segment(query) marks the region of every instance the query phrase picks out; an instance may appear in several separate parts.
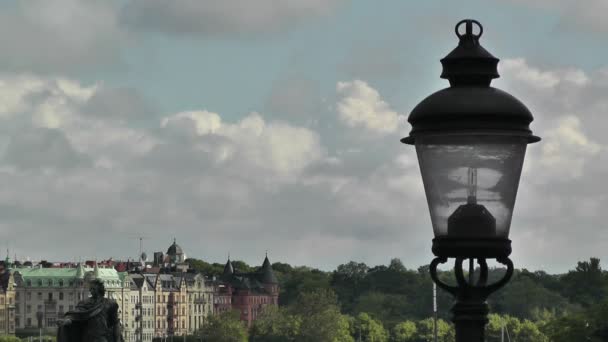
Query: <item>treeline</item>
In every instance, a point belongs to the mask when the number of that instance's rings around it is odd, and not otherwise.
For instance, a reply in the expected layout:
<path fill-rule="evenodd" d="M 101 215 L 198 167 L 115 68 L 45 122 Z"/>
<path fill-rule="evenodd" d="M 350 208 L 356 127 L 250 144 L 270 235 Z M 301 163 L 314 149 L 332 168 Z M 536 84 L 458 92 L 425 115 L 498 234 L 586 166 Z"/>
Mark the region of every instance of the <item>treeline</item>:
<path fill-rule="evenodd" d="M 304 320 L 314 316 L 315 310 L 305 314 L 298 311 L 309 297 L 323 292 L 331 305 L 335 305 L 340 318 L 336 321 L 347 327 L 348 335 L 358 341 L 359 333 L 366 336 L 378 330 L 378 335 L 373 337 L 373 341 L 427 341 L 426 336 L 432 313 L 432 283 L 427 265 L 414 270 L 405 268 L 400 259 L 392 259 L 389 264 L 370 267 L 363 263 L 351 262 L 339 266 L 331 273 L 307 267 L 296 267 L 283 263 L 274 263 L 273 268 L 281 285 L 280 308 L 268 311 L 250 332 L 250 341 L 300 341 L 296 336 L 306 330 Z M 488 326 L 488 341 L 500 341 L 494 338 L 496 329 L 505 326 L 507 332 L 518 341 L 608 341 L 608 324 L 605 319 L 608 315 L 608 272 L 601 270 L 599 259 L 592 258 L 588 261 L 578 262 L 574 269 L 565 274 L 553 275 L 540 271 L 517 270 L 507 286 L 493 295 L 489 301 L 493 315 Z M 443 341 L 453 341 L 453 327 L 449 323 L 449 310 L 452 304 L 451 296 L 438 289 L 438 306 Z M 210 264 L 200 260 L 189 259 L 190 266 L 208 275 L 221 275 L 224 264 Z M 240 260 L 232 263 L 237 270 L 247 272 L 256 270 Z M 291 333 L 279 338 L 270 338 L 268 331 L 290 331 L 287 327 L 291 327 Z M 490 279 L 497 279 L 504 274 L 504 269 L 496 268 L 490 271 Z M 441 272 L 440 277 L 447 282 L 454 282 L 452 272 Z M 372 340 L 362 337 L 362 341 Z"/>

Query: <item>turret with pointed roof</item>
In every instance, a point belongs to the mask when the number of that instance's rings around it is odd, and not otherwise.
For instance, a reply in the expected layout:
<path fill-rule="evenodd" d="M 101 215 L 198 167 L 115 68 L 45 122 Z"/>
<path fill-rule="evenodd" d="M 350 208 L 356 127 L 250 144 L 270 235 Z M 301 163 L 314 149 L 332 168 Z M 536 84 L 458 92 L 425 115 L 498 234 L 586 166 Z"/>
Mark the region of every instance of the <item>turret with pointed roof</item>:
<path fill-rule="evenodd" d="M 228 258 L 227 263 L 226 263 L 223 271 L 222 278 L 225 279 L 230 278 L 234 273 L 234 269 L 230 260 L 230 258 Z"/>
<path fill-rule="evenodd" d="M 273 270 L 267 255 L 266 256 L 263 263 L 261 271 L 262 277 L 262 282 L 266 284 L 278 284 L 278 280 L 274 274 Z"/>

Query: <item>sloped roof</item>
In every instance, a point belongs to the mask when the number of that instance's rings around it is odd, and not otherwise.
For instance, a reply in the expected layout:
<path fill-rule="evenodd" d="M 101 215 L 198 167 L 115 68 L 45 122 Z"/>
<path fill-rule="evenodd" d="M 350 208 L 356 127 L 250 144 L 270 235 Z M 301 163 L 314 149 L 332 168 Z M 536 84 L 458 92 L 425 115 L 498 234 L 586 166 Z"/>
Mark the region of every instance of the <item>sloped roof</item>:
<path fill-rule="evenodd" d="M 278 284 L 278 281 L 272 269 L 272 267 L 267 256 L 266 256 L 263 263 L 261 271 L 260 270 L 261 276 L 261 280 L 263 283 L 270 284 Z"/>
<path fill-rule="evenodd" d="M 95 276 L 93 268 L 80 266 L 76 268 L 33 268 L 27 267 L 19 268 L 15 268 L 14 271 L 19 273 L 24 281 L 30 280 L 32 287 L 60 287 L 60 281 L 63 281 L 63 286 L 68 288 L 70 280 L 75 280 L 80 278 L 79 273 L 84 271 L 86 276 L 90 278 Z M 106 288 L 114 288 L 122 286 L 122 281 L 117 271 L 112 268 L 97 268 L 97 278 L 103 281 Z"/>

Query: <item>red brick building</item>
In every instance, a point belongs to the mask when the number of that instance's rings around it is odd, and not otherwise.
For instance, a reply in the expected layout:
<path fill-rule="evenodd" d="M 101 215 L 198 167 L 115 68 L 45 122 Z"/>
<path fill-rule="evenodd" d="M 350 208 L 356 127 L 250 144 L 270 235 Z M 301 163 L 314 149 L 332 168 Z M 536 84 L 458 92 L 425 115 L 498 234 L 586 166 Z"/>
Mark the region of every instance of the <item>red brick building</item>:
<path fill-rule="evenodd" d="M 279 285 L 267 256 L 265 257 L 262 267 L 258 271 L 249 273 L 241 273 L 234 269 L 229 259 L 225 265 L 223 274 L 220 280 L 216 285 L 216 289 L 214 307 L 214 313 L 221 313 L 230 310 L 238 310 L 242 321 L 247 322 L 248 328 L 261 312 L 264 307 L 268 305 L 278 305 Z"/>

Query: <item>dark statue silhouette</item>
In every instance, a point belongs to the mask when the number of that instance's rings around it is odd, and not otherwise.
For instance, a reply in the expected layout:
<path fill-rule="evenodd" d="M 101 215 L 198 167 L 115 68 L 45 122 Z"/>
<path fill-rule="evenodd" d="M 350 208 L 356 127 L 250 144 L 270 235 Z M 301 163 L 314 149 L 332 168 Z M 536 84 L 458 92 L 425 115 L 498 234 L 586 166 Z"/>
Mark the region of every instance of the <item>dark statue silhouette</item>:
<path fill-rule="evenodd" d="M 91 297 L 78 303 L 74 311 L 68 311 L 63 319 L 57 320 L 58 327 L 57 342 L 123 342 L 118 314 L 118 304 L 112 299 L 104 298 L 105 292 L 105 288 L 102 281 L 98 280 L 93 280 L 90 285 L 90 289 Z"/>

